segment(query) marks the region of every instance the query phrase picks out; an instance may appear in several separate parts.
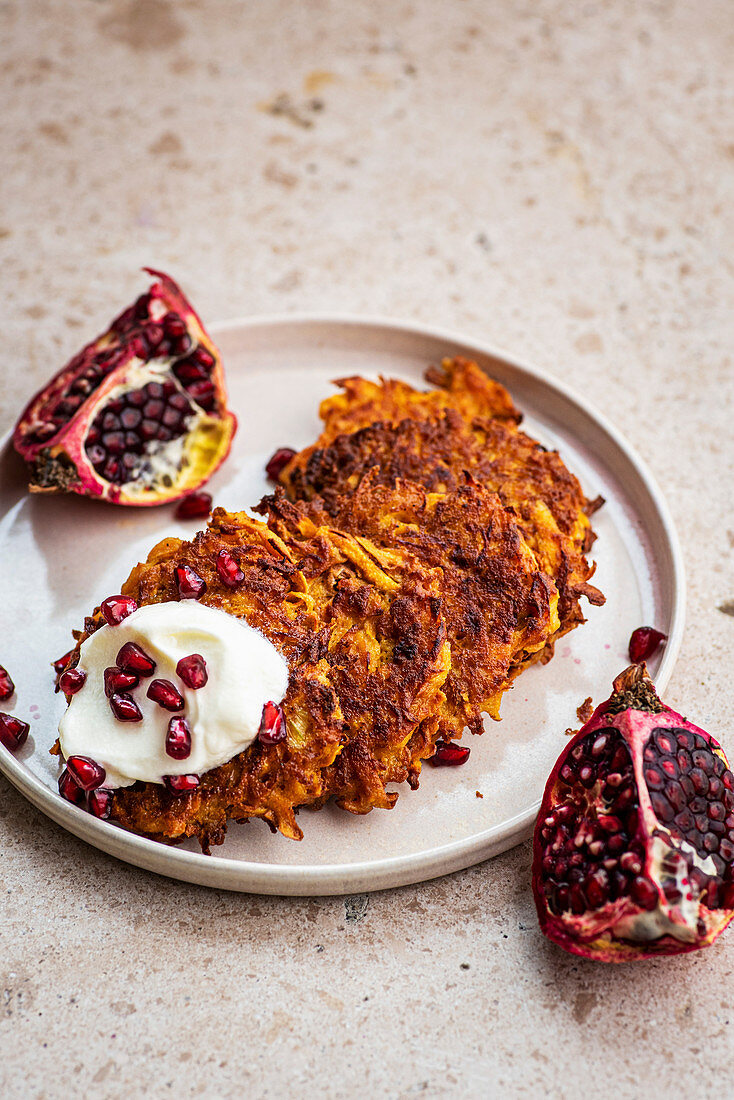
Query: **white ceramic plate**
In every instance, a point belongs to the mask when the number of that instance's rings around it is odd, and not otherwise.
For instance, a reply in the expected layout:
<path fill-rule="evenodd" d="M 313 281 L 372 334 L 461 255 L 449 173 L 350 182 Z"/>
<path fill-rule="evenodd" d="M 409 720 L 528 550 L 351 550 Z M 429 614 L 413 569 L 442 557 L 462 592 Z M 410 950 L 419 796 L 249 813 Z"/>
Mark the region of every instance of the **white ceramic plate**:
<path fill-rule="evenodd" d="M 96 819 L 59 798 L 56 760 L 48 755 L 64 703 L 53 691 L 50 661 L 69 649 L 70 632 L 101 599 L 120 588 L 131 567 L 166 532 L 188 537 L 197 525 L 176 523 L 172 508 L 123 509 L 73 497 L 27 496 L 22 465 L 7 444 L 0 457 L 0 559 L 3 564 L 2 655 L 17 684 L 17 696 L 7 706 L 32 724 L 27 745 L 16 758 L 0 745 L 0 769 L 31 802 L 73 834 L 129 863 L 185 881 L 241 891 L 293 895 L 336 894 L 406 885 L 466 867 L 507 849 L 530 834 L 548 773 L 565 741 L 564 729 L 577 726 L 576 707 L 589 695 L 597 702 L 608 695 L 613 677 L 627 664 L 626 646 L 632 628 L 649 623 L 669 634 L 668 643 L 650 667 L 660 689 L 666 687 L 680 643 L 684 616 L 684 575 L 678 543 L 665 502 L 639 458 L 606 420 L 561 384 L 497 351 L 446 333 L 389 321 L 336 318 L 281 317 L 228 323 L 214 329 L 226 364 L 231 403 L 241 422 L 230 459 L 210 483 L 216 504 L 235 509 L 255 503 L 268 488 L 263 464 L 278 445 L 300 447 L 313 441 L 319 430 L 318 402 L 332 391 L 330 380 L 352 374 L 396 376 L 420 385 L 425 367 L 447 355 L 471 356 L 506 386 L 526 416 L 525 429 L 545 444 L 557 448 L 590 497 L 601 493 L 608 503 L 593 519 L 599 537 L 592 553 L 598 564 L 595 580 L 608 597 L 603 608 L 586 607 L 588 622 L 559 643 L 553 662 L 527 670 L 504 700 L 501 723 L 489 722 L 484 737 L 472 739 L 470 760 L 461 769 L 423 769 L 419 792 L 402 789 L 395 809 L 356 817 L 329 806 L 318 813 L 301 812 L 304 840 L 297 844 L 272 833 L 259 821 L 231 827 L 225 843 L 206 858 L 192 841 L 173 849 Z"/>

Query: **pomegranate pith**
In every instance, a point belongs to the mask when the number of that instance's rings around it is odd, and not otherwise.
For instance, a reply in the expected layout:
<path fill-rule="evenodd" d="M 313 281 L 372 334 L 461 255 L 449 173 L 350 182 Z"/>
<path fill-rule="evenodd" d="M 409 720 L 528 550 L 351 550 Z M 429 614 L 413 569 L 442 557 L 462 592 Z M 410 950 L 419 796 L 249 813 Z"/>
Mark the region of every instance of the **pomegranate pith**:
<path fill-rule="evenodd" d="M 8 749 L 13 752 L 21 748 L 27 739 L 29 731 L 29 724 L 14 716 L 0 711 L 0 742 Z"/>
<path fill-rule="evenodd" d="M 614 692 L 564 749 L 548 781 L 535 830 L 533 886 L 541 928 L 550 939 L 574 954 L 602 961 L 623 961 L 690 951 L 711 944 L 734 916 L 734 779 L 720 745 L 708 734 L 660 702 L 643 664 L 628 669 L 614 681 Z"/>
<path fill-rule="evenodd" d="M 5 702 L 12 696 L 15 690 L 15 686 L 13 681 L 6 669 L 2 666 L 0 666 L 0 702 Z"/>
<path fill-rule="evenodd" d="M 264 744 L 276 744 L 285 740 L 287 735 L 286 722 L 283 708 L 272 701 L 267 701 L 263 708 L 261 722 L 258 733 L 258 739 Z"/>
<path fill-rule="evenodd" d="M 192 654 L 178 660 L 176 671 L 183 683 L 192 690 L 197 690 L 205 686 L 208 681 L 208 673 L 205 660 L 200 654 Z"/>
<path fill-rule="evenodd" d="M 156 280 L 148 291 L 118 317 L 104 334 L 81 350 L 29 403 L 15 429 L 13 444 L 31 468 L 30 489 L 37 492 L 73 492 L 127 505 L 152 505 L 174 500 L 199 487 L 226 458 L 237 423 L 228 409 L 221 362 L 217 351 L 187 299 L 169 276 L 147 269 Z"/>

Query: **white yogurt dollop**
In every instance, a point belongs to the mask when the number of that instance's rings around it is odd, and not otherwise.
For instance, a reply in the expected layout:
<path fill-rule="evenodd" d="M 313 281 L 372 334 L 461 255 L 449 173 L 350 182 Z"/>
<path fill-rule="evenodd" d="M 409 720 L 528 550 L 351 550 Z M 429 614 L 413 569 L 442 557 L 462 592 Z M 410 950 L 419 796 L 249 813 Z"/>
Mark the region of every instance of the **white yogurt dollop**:
<path fill-rule="evenodd" d="M 128 786 L 138 780 L 161 783 L 164 775 L 201 774 L 226 762 L 248 747 L 257 736 L 265 702 L 279 702 L 286 693 L 289 672 L 286 660 L 262 634 L 239 619 L 190 599 L 143 606 L 116 626 L 103 626 L 81 644 L 79 667 L 87 673 L 86 683 L 72 699 L 59 725 L 60 743 L 64 758 L 77 755 L 89 757 L 106 768 L 105 788 Z M 127 642 L 136 642 L 157 664 L 154 674 L 129 691 L 143 714 L 142 722 L 129 723 L 116 720 L 104 691 L 104 669 L 115 665 L 118 651 Z M 168 679 L 184 697 L 185 709 L 179 712 L 191 728 L 192 750 L 186 760 L 174 760 L 164 752 L 168 724 L 173 714 L 145 696 L 152 678 Z M 176 674 L 177 661 L 196 652 L 206 660 L 208 683 L 196 691 L 186 687 Z"/>

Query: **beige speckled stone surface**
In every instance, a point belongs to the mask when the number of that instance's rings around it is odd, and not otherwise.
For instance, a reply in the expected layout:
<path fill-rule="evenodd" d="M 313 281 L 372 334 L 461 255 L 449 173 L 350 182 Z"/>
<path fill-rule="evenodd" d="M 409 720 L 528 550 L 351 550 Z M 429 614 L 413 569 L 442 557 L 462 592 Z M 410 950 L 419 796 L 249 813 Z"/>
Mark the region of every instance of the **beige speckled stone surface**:
<path fill-rule="evenodd" d="M 690 591 L 687 633 L 668 697 L 734 750 L 732 667 L 734 620 L 716 608 L 734 597 L 734 492 L 732 317 L 734 281 L 734 11 L 729 0 L 563 3 L 558 0 L 337 0 L 167 3 L 162 0 L 6 0 L 0 6 L 0 35 L 4 44 L 0 235 L 3 305 L 1 429 L 9 428 L 23 400 L 139 287 L 137 268 L 150 262 L 178 276 L 207 319 L 285 310 L 379 312 L 443 324 L 504 345 L 582 391 L 634 440 L 666 492 L 683 541 Z M 699 956 L 617 968 L 585 964 L 550 947 L 537 931 L 529 886 L 529 847 L 434 883 L 366 897 L 299 901 L 230 895 L 170 882 L 117 863 L 61 832 L 0 779 L 0 1093 L 5 1097 L 542 1096 L 732 1095 L 734 932 Z M 3 623 L 3 652 L 13 633 Z"/>

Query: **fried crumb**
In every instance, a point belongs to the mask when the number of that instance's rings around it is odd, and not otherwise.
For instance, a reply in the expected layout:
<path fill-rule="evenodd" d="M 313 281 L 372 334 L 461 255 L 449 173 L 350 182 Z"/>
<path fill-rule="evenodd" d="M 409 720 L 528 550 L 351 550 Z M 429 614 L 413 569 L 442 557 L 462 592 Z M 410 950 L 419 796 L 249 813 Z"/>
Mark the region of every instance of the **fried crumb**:
<path fill-rule="evenodd" d="M 479 790 L 475 790 L 475 797 L 479 799 L 483 799 L 483 795 Z"/>
<path fill-rule="evenodd" d="M 588 696 L 577 708 L 576 712 L 578 720 L 583 724 L 589 721 L 593 713 L 593 706 L 592 697 Z"/>
<path fill-rule="evenodd" d="M 568 727 L 564 732 L 567 737 L 572 737 L 576 735 L 580 730 Z"/>

